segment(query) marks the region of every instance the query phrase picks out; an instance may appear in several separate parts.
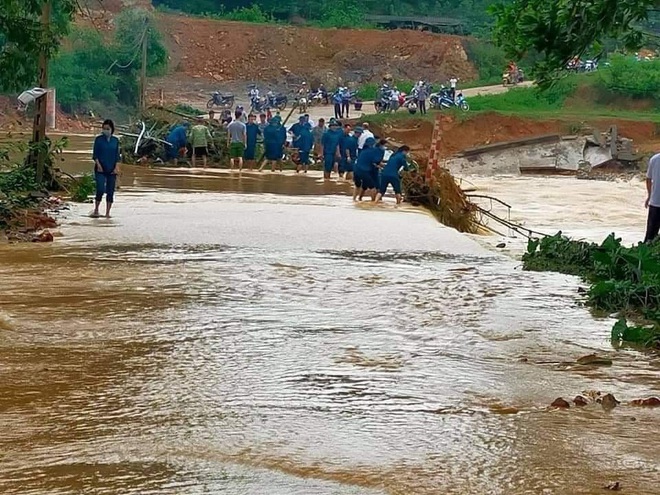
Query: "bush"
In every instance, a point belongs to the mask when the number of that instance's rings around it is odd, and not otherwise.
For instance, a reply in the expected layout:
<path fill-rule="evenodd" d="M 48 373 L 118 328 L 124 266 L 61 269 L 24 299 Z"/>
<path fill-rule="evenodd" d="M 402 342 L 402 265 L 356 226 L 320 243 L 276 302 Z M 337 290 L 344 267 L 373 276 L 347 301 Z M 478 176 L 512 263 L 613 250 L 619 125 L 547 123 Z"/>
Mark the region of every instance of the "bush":
<path fill-rule="evenodd" d="M 81 177 L 76 179 L 73 183 L 70 189 L 71 201 L 83 203 L 88 201 L 89 196 L 94 193 L 96 188 L 94 179 L 91 174 L 86 174 Z"/>
<path fill-rule="evenodd" d="M 265 23 L 273 21 L 272 17 L 261 9 L 258 4 L 254 4 L 250 7 L 244 7 L 235 9 L 222 16 L 226 19 L 234 21 L 256 23 Z"/>
<path fill-rule="evenodd" d="M 601 88 L 613 93 L 618 93 L 637 98 L 647 98 L 660 99 L 660 60 L 644 61 L 637 61 L 635 58 L 620 56 L 611 57 L 610 66 L 602 69 L 598 71 L 597 85 Z"/>
<path fill-rule="evenodd" d="M 569 77 L 557 82 L 552 86 L 545 90 L 533 87 L 514 88 L 504 93 L 472 97 L 469 101 L 471 110 L 478 111 L 522 112 L 539 111 L 547 111 L 560 109 L 568 98 L 575 92 L 578 86 L 577 78 Z"/>
<path fill-rule="evenodd" d="M 115 19 L 117 27 L 113 41 L 109 43 L 97 30 L 79 28 L 74 30 L 67 40 L 66 48 L 53 59 L 50 65 L 52 85 L 57 89 L 57 99 L 63 110 L 69 113 L 90 110 L 93 101 L 107 108 L 119 105 L 135 106 L 139 98 L 137 81 L 139 72 L 142 36 L 144 32 L 145 22 L 151 22 L 150 14 L 139 10 L 126 10 Z M 159 32 L 151 26 L 148 32 L 148 74 L 153 76 L 163 74 L 167 69 L 168 54 L 162 42 Z"/>
<path fill-rule="evenodd" d="M 621 241 L 612 234 L 599 245 L 582 241 L 573 241 L 560 233 L 538 240 L 530 240 L 527 252 L 523 257 L 523 269 L 535 271 L 553 271 L 580 276 L 591 284 L 588 292 L 587 304 L 597 310 L 622 313 L 623 318 L 613 327 L 611 337 L 614 342 L 627 341 L 649 346 L 660 346 L 660 243 L 647 244 L 641 243 L 630 248 L 622 246 Z M 631 317 L 646 326 L 628 326 L 625 320 L 626 315 Z"/>
<path fill-rule="evenodd" d="M 465 42 L 465 48 L 470 62 L 478 68 L 479 74 L 479 79 L 476 85 L 482 85 L 500 83 L 502 79 L 502 75 L 507 65 L 507 59 L 503 50 L 491 43 L 477 39 L 470 39 Z"/>

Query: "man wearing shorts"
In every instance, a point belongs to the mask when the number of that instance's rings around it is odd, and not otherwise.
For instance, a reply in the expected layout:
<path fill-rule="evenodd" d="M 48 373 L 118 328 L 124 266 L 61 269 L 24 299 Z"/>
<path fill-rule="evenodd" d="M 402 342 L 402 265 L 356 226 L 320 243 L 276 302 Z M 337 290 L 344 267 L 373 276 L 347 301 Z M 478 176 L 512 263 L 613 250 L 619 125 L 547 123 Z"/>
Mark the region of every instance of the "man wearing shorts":
<path fill-rule="evenodd" d="M 247 140 L 246 125 L 242 121 L 242 112 L 237 110 L 235 114 L 235 119 L 227 126 L 229 151 L 230 157 L 230 166 L 231 170 L 234 170 L 234 165 L 237 164 L 240 172 L 243 166 L 243 158 L 246 147 Z"/>
<path fill-rule="evenodd" d="M 212 139 L 212 136 L 208 128 L 205 124 L 203 120 L 200 119 L 196 125 L 192 127 L 191 134 L 191 145 L 193 150 L 192 159 L 192 167 L 196 168 L 196 161 L 197 157 L 202 157 L 203 163 L 203 167 L 207 168 L 208 147 L 209 143 Z"/>
<path fill-rule="evenodd" d="M 387 186 L 391 184 L 395 194 L 397 204 L 400 204 L 402 200 L 402 192 L 400 174 L 401 169 L 408 170 L 407 158 L 410 148 L 405 145 L 401 147 L 391 156 L 382 170 L 380 179 L 379 190 L 376 200 L 378 202 L 382 201 L 382 199 L 387 190 Z"/>

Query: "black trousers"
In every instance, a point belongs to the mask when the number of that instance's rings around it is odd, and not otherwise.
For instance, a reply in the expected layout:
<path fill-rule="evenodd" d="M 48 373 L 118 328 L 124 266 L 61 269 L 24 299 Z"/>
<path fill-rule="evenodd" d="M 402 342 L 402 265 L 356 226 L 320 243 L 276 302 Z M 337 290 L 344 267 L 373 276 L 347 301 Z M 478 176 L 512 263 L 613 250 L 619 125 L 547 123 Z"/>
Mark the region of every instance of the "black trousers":
<path fill-rule="evenodd" d="M 421 114 L 426 114 L 427 112 L 426 105 L 426 101 L 424 100 L 419 100 L 418 103 L 419 109 Z"/>
<path fill-rule="evenodd" d="M 335 103 L 334 106 L 334 114 L 336 119 L 340 119 L 343 118 L 342 113 L 342 108 L 340 103 Z"/>
<path fill-rule="evenodd" d="M 653 240 L 657 237 L 660 230 L 660 207 L 657 207 L 649 205 L 648 210 L 647 226 L 645 238 L 644 242 L 648 242 Z"/>
<path fill-rule="evenodd" d="M 341 109 L 342 119 L 344 115 L 347 118 L 349 118 L 350 102 L 342 102 Z"/>

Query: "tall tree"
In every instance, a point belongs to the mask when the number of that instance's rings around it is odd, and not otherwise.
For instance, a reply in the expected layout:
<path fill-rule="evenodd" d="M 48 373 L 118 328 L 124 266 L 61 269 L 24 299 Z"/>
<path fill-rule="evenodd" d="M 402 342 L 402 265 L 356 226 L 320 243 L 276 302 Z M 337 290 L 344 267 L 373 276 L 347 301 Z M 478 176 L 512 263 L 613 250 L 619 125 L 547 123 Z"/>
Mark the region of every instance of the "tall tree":
<path fill-rule="evenodd" d="M 77 0 L 52 0 L 52 14 L 50 22 L 47 26 L 42 23 L 41 17 L 43 6 L 47 0 L 0 0 L 0 90 L 11 91 L 23 89 L 36 83 L 39 55 L 44 52 L 49 59 L 57 50 L 63 37 L 67 34 L 77 6 Z"/>
<path fill-rule="evenodd" d="M 617 38 L 627 48 L 636 48 L 642 43 L 642 32 L 636 28 L 638 23 L 647 19 L 649 9 L 655 5 L 660 5 L 660 0 L 514 0 L 507 4 L 498 4 L 490 9 L 496 19 L 494 34 L 496 42 L 505 49 L 509 56 L 519 59 L 529 52 L 538 52 L 543 57 L 536 63 L 535 70 L 537 80 L 543 85 L 548 85 L 573 56 L 580 56 L 607 38 Z"/>

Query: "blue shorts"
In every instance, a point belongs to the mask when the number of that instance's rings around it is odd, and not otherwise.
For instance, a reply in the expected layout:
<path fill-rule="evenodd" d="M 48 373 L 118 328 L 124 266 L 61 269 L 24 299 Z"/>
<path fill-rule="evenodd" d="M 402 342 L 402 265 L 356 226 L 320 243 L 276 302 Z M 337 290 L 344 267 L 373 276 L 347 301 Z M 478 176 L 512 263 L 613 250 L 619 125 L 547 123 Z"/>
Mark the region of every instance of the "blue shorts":
<path fill-rule="evenodd" d="M 353 171 L 353 161 L 349 159 L 343 157 L 340 166 L 340 170 L 341 172 L 352 173 Z"/>
<path fill-rule="evenodd" d="M 265 148 L 265 156 L 267 160 L 272 161 L 281 161 L 283 153 L 282 148 L 279 144 L 268 144 Z"/>
<path fill-rule="evenodd" d="M 327 173 L 331 173 L 334 167 L 334 163 L 336 162 L 335 155 L 333 154 L 330 155 L 326 154 L 324 156 L 324 172 Z"/>
<path fill-rule="evenodd" d="M 305 166 L 309 165 L 310 161 L 310 151 L 299 151 L 299 154 L 300 164 Z"/>
<path fill-rule="evenodd" d="M 356 187 L 361 188 L 367 190 L 376 188 L 376 184 L 374 183 L 372 174 L 368 172 L 360 171 L 355 171 L 353 180 Z"/>
<path fill-rule="evenodd" d="M 401 180 L 399 176 L 389 176 L 381 175 L 380 180 L 380 184 L 379 191 L 383 196 L 387 190 L 387 186 L 391 184 L 394 190 L 395 194 L 401 194 Z"/>

